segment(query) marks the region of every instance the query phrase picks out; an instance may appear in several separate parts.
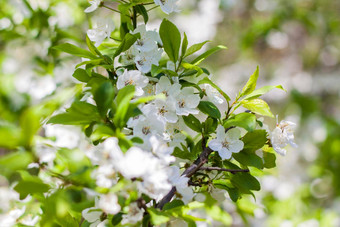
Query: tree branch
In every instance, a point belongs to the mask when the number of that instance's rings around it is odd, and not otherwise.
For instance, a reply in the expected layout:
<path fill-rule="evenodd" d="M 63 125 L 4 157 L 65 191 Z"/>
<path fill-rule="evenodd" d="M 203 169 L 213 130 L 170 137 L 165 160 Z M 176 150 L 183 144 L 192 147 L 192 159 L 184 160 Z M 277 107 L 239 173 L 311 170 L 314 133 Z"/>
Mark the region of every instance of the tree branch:
<path fill-rule="evenodd" d="M 206 147 L 192 165 L 185 170 L 182 175 L 187 177 L 189 178 L 201 168 L 208 160 L 209 155 L 214 151 L 209 148 L 210 147 Z M 176 192 L 176 187 L 172 187 L 172 188 L 168 194 L 164 196 L 160 202 L 158 203 L 156 207 L 160 209 L 162 209 L 166 203 L 170 202 L 170 201 Z"/>
<path fill-rule="evenodd" d="M 237 172 L 249 172 L 249 169 L 228 169 L 217 167 L 201 167 L 200 170 L 213 171 L 213 170 L 220 171 L 231 172 L 233 174 Z"/>

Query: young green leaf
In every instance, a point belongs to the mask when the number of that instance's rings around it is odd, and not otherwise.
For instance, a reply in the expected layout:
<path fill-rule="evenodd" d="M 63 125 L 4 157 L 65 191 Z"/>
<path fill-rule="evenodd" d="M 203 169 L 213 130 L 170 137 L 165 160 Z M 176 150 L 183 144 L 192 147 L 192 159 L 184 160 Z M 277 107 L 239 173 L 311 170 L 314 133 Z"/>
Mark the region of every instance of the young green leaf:
<path fill-rule="evenodd" d="M 259 68 L 258 65 L 255 71 L 250 77 L 248 81 L 244 87 L 243 88 L 240 95 L 238 96 L 241 97 L 245 95 L 248 95 L 249 94 L 255 90 L 257 81 L 259 74 Z"/>
<path fill-rule="evenodd" d="M 179 51 L 181 43 L 181 37 L 180 33 L 178 29 L 173 23 L 166 19 L 163 19 L 163 20 L 160 26 L 159 32 L 161 40 L 162 40 L 164 49 L 167 54 L 172 62 L 176 63 L 178 59 Z"/>
<path fill-rule="evenodd" d="M 243 143 L 244 141 L 244 146 L 243 150 L 248 153 L 254 152 L 259 149 L 263 147 L 267 141 L 267 132 L 264 130 L 255 130 L 251 132 L 248 132 L 242 139 Z"/>
<path fill-rule="evenodd" d="M 219 110 L 216 106 L 216 105 L 211 102 L 207 101 L 201 101 L 198 106 L 198 109 L 209 116 L 213 118 L 219 119 L 221 118 L 221 114 Z"/>
<path fill-rule="evenodd" d="M 144 19 L 144 23 L 147 24 L 149 18 L 148 15 L 146 8 L 142 5 L 140 4 L 141 5 L 136 5 L 135 8 L 138 14 L 142 15 L 143 19 Z"/>
<path fill-rule="evenodd" d="M 188 48 L 184 56 L 185 57 L 189 56 L 200 50 L 207 42 L 211 42 L 209 41 L 206 41 L 196 44 L 193 45 Z"/>
<path fill-rule="evenodd" d="M 109 81 L 107 81 L 103 83 L 95 90 L 94 94 L 94 99 L 96 103 L 99 112 L 102 116 L 106 116 L 107 112 L 113 101 L 114 96 L 115 92 L 111 82 Z"/>
<path fill-rule="evenodd" d="M 135 87 L 133 85 L 129 85 L 119 90 L 116 100 L 117 106 L 117 110 L 114 116 L 113 120 L 116 126 L 121 128 L 124 127 L 125 123 L 126 123 L 124 119 L 125 119 L 127 113 L 130 105 L 130 102 L 134 95 L 135 91 Z"/>
<path fill-rule="evenodd" d="M 264 116 L 268 116 L 273 118 L 274 116 L 270 110 L 269 106 L 268 105 L 264 100 L 260 99 L 252 99 L 250 100 L 242 100 L 241 102 L 242 106 L 248 109 L 253 112 Z"/>
<path fill-rule="evenodd" d="M 223 126 L 226 128 L 228 128 L 232 126 L 236 126 L 241 127 L 245 129 L 250 132 L 256 129 L 256 117 L 254 114 L 248 113 L 244 112 L 246 113 L 241 113 L 234 116 L 226 121 Z"/>
<path fill-rule="evenodd" d="M 287 91 L 280 85 L 276 85 L 278 86 L 265 86 L 259 89 L 255 90 L 249 94 L 244 97 L 243 100 L 247 100 L 257 98 L 264 94 L 265 94 L 275 88 L 282 89 L 280 90 Z"/>
<path fill-rule="evenodd" d="M 198 85 L 203 84 L 208 84 L 210 85 L 217 90 L 218 90 L 219 93 L 228 101 L 230 101 L 230 97 L 223 91 L 214 83 L 207 77 L 205 77 L 205 78 L 199 81 L 198 84 Z"/>
<path fill-rule="evenodd" d="M 137 40 L 140 36 L 140 34 L 133 34 L 127 33 L 124 37 L 123 41 L 121 43 L 114 54 L 114 57 L 118 56 L 121 53 L 129 49 Z"/>
<path fill-rule="evenodd" d="M 86 42 L 88 47 L 92 54 L 93 53 L 95 55 L 97 55 L 101 57 L 102 57 L 102 55 L 100 51 L 95 46 L 86 34 Z"/>
<path fill-rule="evenodd" d="M 188 41 L 187 37 L 185 32 L 184 31 L 184 36 L 181 47 L 181 58 L 184 58 L 186 51 L 187 51 Z"/>
<path fill-rule="evenodd" d="M 193 130 L 200 133 L 202 130 L 202 126 L 199 120 L 191 114 L 187 115 L 189 116 L 183 116 L 183 119 L 186 125 Z"/>
<path fill-rule="evenodd" d="M 261 187 L 260 188 L 260 184 L 257 179 L 250 174 L 248 173 L 237 173 L 233 175 L 231 181 L 233 185 L 234 185 L 242 191 L 242 192 L 247 193 L 251 190 L 259 191 Z"/>
<path fill-rule="evenodd" d="M 87 83 L 91 78 L 87 73 L 86 70 L 85 70 L 81 68 L 77 68 L 73 74 L 72 76 L 76 79 L 80 81 L 81 82 Z"/>
<path fill-rule="evenodd" d="M 70 54 L 76 56 L 91 59 L 97 59 L 98 57 L 91 53 L 91 52 L 68 43 L 64 43 L 53 47 L 53 49 L 59 50 Z"/>
<path fill-rule="evenodd" d="M 225 49 L 226 49 L 228 48 L 222 45 L 219 45 L 215 47 L 210 49 L 199 56 L 192 61 L 191 64 L 198 65 L 209 56 L 218 51 Z"/>
<path fill-rule="evenodd" d="M 238 152 L 240 153 L 235 153 L 233 154 L 233 158 L 241 164 L 245 166 L 253 166 L 259 169 L 263 169 L 263 163 L 261 158 L 255 154 L 250 154 L 243 152 Z"/>

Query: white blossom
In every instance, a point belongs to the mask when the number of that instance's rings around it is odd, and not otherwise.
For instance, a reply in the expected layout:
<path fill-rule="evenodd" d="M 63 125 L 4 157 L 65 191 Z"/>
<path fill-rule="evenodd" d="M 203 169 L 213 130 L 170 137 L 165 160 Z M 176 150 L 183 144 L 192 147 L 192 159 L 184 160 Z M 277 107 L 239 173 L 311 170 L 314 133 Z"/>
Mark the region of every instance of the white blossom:
<path fill-rule="evenodd" d="M 134 224 L 143 219 L 144 210 L 139 208 L 137 203 L 135 202 L 129 204 L 129 209 L 127 213 L 122 216 L 122 218 L 123 218 L 121 222 L 123 225 L 128 224 Z"/>
<path fill-rule="evenodd" d="M 156 115 L 157 119 L 163 122 L 164 125 L 166 122 L 175 123 L 178 121 L 178 117 L 176 113 L 175 103 L 173 99 L 168 99 L 166 100 L 156 100 L 152 103 L 145 105 L 144 109 L 149 113 L 152 113 Z"/>
<path fill-rule="evenodd" d="M 209 84 L 202 84 L 200 86 L 205 93 L 206 93 L 208 100 L 214 103 L 215 104 L 222 104 L 224 101 L 223 97 L 218 91 L 218 90 L 213 87 Z"/>
<path fill-rule="evenodd" d="M 179 10 L 178 11 L 177 1 L 179 0 L 154 0 L 155 4 L 160 6 L 163 12 L 166 12 L 164 13 L 169 14 L 173 12 L 178 12 Z"/>
<path fill-rule="evenodd" d="M 143 88 L 148 85 L 149 80 L 146 76 L 142 75 L 142 74 L 140 71 L 136 70 L 129 70 L 131 71 L 125 70 L 123 74 L 119 76 L 118 75 L 117 87 L 118 89 L 122 89 L 124 87 L 128 85 L 134 85 L 135 87 L 135 94 L 136 96 L 140 96 L 144 94 Z"/>
<path fill-rule="evenodd" d="M 192 200 L 192 199 L 194 196 L 194 194 L 192 190 L 189 186 L 188 184 L 189 178 L 185 176 L 181 175 L 180 170 L 177 166 L 171 166 L 171 174 L 169 178 L 169 180 L 173 186 L 175 186 L 177 191 L 182 195 L 182 200 L 186 203 L 187 203 Z"/>
<path fill-rule="evenodd" d="M 294 143 L 294 136 L 293 132 L 294 132 L 295 123 L 288 121 L 282 120 L 276 127 L 273 131 L 271 137 L 271 142 L 273 147 L 276 152 L 283 156 L 286 154 L 286 150 L 283 148 L 285 147 L 289 144 L 293 147 L 297 147 L 297 144 Z"/>
<path fill-rule="evenodd" d="M 152 65 L 156 65 L 158 66 L 163 50 L 161 49 L 156 48 L 146 52 L 140 52 L 136 55 L 135 60 L 136 66 L 141 72 L 146 73 L 150 72 L 151 70 Z"/>
<path fill-rule="evenodd" d="M 102 0 L 89 0 L 89 2 L 91 6 L 87 7 L 84 11 L 85 13 L 89 13 L 94 11 L 99 7 L 102 2 Z"/>
<path fill-rule="evenodd" d="M 240 135 L 240 130 L 236 128 L 229 129 L 226 133 L 223 126 L 219 125 L 217 128 L 217 137 L 209 142 L 208 146 L 213 150 L 218 152 L 220 156 L 223 160 L 226 159 L 230 159 L 232 154 L 233 153 L 237 153 L 243 149 L 244 145 L 244 144 L 240 139 L 239 141 Z"/>
<path fill-rule="evenodd" d="M 171 84 L 171 83 L 168 77 L 166 76 L 162 76 L 159 80 L 159 81 L 156 85 L 156 89 L 155 93 L 158 94 L 162 93 L 167 97 L 173 97 L 173 98 L 177 96 L 180 92 L 181 85 L 178 83 Z"/>
<path fill-rule="evenodd" d="M 12 226 L 16 224 L 18 219 L 25 213 L 26 208 L 25 206 L 20 209 L 19 208 L 15 209 L 12 210 L 5 214 L 1 214 L 0 217 L 0 226 Z"/>
<path fill-rule="evenodd" d="M 175 157 L 170 155 L 173 153 L 173 147 L 169 147 L 167 144 L 167 143 L 160 139 L 155 136 L 151 136 L 150 141 L 152 148 L 151 150 L 153 154 L 154 154 L 163 161 L 167 164 L 171 164 L 170 163 L 175 161 Z"/>
<path fill-rule="evenodd" d="M 176 100 L 176 113 L 179 115 L 183 115 L 187 116 L 190 114 L 197 114 L 200 112 L 196 108 L 198 105 L 200 101 L 200 98 L 198 94 L 194 94 L 194 88 L 190 87 L 184 87 L 180 92 L 175 98 Z"/>
<path fill-rule="evenodd" d="M 111 193 L 109 194 L 105 194 L 100 196 L 100 198 L 98 202 L 98 207 L 103 210 L 106 214 L 115 214 L 119 212 L 121 208 L 119 204 L 118 203 L 118 199 L 116 195 Z"/>
<path fill-rule="evenodd" d="M 138 39 L 134 45 L 139 51 L 144 52 L 148 52 L 158 48 L 158 43 L 162 44 L 159 34 L 155 31 L 147 31 L 145 25 L 138 25 L 136 29 L 131 33 L 134 34 L 140 33 L 140 39 Z"/>
<path fill-rule="evenodd" d="M 87 36 L 88 36 L 90 40 L 95 42 L 95 46 L 99 46 L 104 40 L 105 38 L 109 38 L 112 32 L 115 28 L 112 19 L 108 18 L 104 18 L 100 17 L 101 18 L 97 18 L 94 23 L 93 29 L 89 29 L 87 32 Z"/>

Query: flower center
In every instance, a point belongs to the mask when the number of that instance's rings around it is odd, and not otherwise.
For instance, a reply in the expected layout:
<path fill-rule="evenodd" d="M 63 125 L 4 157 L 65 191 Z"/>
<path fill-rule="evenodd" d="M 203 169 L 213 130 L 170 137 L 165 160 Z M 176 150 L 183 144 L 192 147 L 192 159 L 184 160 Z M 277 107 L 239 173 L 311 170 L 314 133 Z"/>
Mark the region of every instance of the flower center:
<path fill-rule="evenodd" d="M 166 0 L 160 0 L 163 5 L 168 1 Z"/>
<path fill-rule="evenodd" d="M 144 42 L 142 40 L 138 39 L 137 41 L 137 45 L 142 46 L 144 45 Z"/>
<path fill-rule="evenodd" d="M 185 106 L 185 102 L 186 101 L 182 100 L 178 102 L 178 104 L 180 108 L 184 108 Z"/>
<path fill-rule="evenodd" d="M 163 116 L 164 116 L 164 114 L 168 112 L 165 108 L 165 106 L 161 106 L 163 107 L 159 109 L 159 114 Z"/>
<path fill-rule="evenodd" d="M 225 142 L 222 142 L 222 147 L 227 148 L 228 150 L 229 146 L 229 143 L 227 141 L 223 141 Z"/>
<path fill-rule="evenodd" d="M 145 126 L 145 127 L 142 128 L 142 132 L 144 135 L 148 135 L 150 132 L 150 127 Z"/>
<path fill-rule="evenodd" d="M 130 80 L 125 81 L 125 86 L 129 85 L 133 85 L 134 83 L 134 81 L 130 79 Z"/>

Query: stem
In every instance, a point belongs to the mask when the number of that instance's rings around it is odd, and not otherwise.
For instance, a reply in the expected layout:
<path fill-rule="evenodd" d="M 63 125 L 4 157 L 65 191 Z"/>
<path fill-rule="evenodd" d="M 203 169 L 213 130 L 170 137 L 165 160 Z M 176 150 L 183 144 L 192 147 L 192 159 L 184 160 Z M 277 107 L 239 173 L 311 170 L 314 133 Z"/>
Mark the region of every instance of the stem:
<path fill-rule="evenodd" d="M 105 5 L 102 5 L 102 7 L 106 8 L 112 11 L 116 12 L 120 14 L 123 14 L 121 12 L 117 10 L 112 8 Z"/>
<path fill-rule="evenodd" d="M 187 177 L 189 178 L 199 170 L 204 164 L 208 162 L 208 159 L 209 155 L 214 151 L 209 148 L 210 147 L 205 147 L 205 148 L 198 158 L 197 158 L 193 164 L 184 171 L 182 175 Z M 168 194 L 164 196 L 162 200 L 156 205 L 157 208 L 162 209 L 166 203 L 170 202 L 176 191 L 176 187 L 172 187 L 172 188 Z"/>
<path fill-rule="evenodd" d="M 230 172 L 234 174 L 234 173 L 239 172 L 249 172 L 249 169 L 228 169 L 217 167 L 201 167 L 200 170 L 213 171 L 213 170 L 220 171 Z"/>
<path fill-rule="evenodd" d="M 132 20 L 134 29 L 136 29 L 137 25 L 137 12 L 134 6 L 133 9 L 133 13 Z"/>
<path fill-rule="evenodd" d="M 148 12 L 154 9 L 159 7 L 159 5 L 157 5 L 147 10 L 147 12 Z"/>

